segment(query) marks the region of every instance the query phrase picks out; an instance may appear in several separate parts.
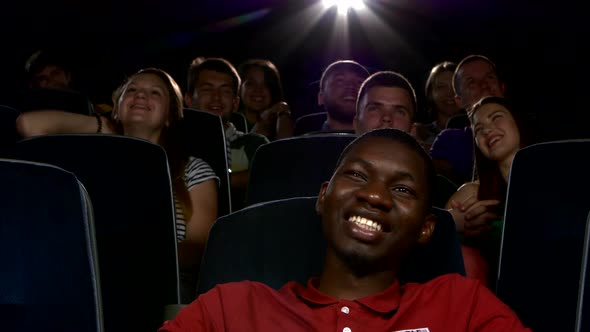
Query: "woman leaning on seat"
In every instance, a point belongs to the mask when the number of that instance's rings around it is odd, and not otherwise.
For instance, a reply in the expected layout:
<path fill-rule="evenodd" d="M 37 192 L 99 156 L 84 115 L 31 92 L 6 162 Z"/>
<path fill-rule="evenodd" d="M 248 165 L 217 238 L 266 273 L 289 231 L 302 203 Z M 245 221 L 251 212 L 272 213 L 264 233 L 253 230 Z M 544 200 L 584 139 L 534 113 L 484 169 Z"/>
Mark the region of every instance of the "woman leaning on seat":
<path fill-rule="evenodd" d="M 489 96 L 481 99 L 471 107 L 469 115 L 474 135 L 475 164 L 478 180 L 464 184 L 451 197 L 447 203 L 446 207 L 453 216 L 458 232 L 462 235 L 464 245 L 471 249 L 479 251 L 489 265 L 489 272 L 487 276 L 488 286 L 493 287 L 490 283 L 495 280 L 498 265 L 502 227 L 502 217 L 505 204 L 510 168 L 518 150 L 532 143 L 530 128 L 527 124 L 523 112 L 517 112 L 503 97 L 493 97 Z M 469 263 L 466 259 L 466 267 L 469 276 Z"/>
<path fill-rule="evenodd" d="M 162 70 L 154 68 L 141 69 L 134 74 L 113 93 L 113 101 L 114 107 L 111 120 L 99 115 L 89 116 L 59 111 L 48 110 L 22 113 L 17 120 L 17 129 L 22 136 L 26 137 L 50 134 L 81 133 L 94 133 L 119 134 L 144 139 L 163 147 L 167 154 L 172 180 L 175 208 L 180 272 L 182 276 L 190 275 L 193 285 L 209 230 L 217 217 L 217 195 L 218 179 L 209 165 L 202 160 L 191 156 L 185 157 L 181 151 L 180 136 L 180 126 L 183 116 L 182 95 L 178 85 L 170 75 Z M 189 289 L 183 292 L 183 298 L 193 298 L 195 289 L 191 284 Z"/>

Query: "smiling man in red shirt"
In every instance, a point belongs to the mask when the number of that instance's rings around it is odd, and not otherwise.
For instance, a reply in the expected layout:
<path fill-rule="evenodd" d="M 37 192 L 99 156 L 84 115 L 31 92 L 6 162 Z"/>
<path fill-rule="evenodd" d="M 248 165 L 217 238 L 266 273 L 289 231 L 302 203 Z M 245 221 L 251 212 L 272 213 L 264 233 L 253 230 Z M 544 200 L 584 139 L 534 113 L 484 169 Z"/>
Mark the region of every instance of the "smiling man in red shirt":
<path fill-rule="evenodd" d="M 166 322 L 160 331 L 339 331 L 414 331 L 418 332 L 453 331 L 527 331 L 513 312 L 478 281 L 453 274 L 442 275 L 423 284 L 411 283 L 400 285 L 397 277 L 402 261 L 414 246 L 428 242 L 433 232 L 436 220 L 431 211 L 430 192 L 435 174 L 431 159 L 412 136 L 397 129 L 378 129 L 367 133 L 353 141 L 344 151 L 331 181 L 322 185 L 316 207 L 322 219 L 324 232 L 327 242 L 327 253 L 324 267 L 320 276 L 311 279 L 305 287 L 292 281 L 277 291 L 261 283 L 246 281 L 219 285 L 201 296 L 178 314 L 175 320 Z"/>

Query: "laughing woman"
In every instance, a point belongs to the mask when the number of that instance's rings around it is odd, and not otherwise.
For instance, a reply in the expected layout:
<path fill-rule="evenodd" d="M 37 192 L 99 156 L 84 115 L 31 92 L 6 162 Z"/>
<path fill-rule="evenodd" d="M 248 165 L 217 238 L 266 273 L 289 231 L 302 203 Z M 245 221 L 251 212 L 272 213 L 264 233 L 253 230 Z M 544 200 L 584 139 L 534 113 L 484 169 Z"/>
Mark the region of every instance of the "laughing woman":
<path fill-rule="evenodd" d="M 507 190 L 508 178 L 513 160 L 519 149 L 531 143 L 522 114 L 514 112 L 512 108 L 504 98 L 498 97 L 484 97 L 473 106 L 469 114 L 474 135 L 475 144 L 475 166 L 478 176 L 478 180 L 464 184 L 459 189 L 449 200 L 446 207 L 451 213 L 456 223 L 458 232 L 462 235 L 464 245 L 464 254 L 467 273 L 483 279 L 491 281 L 495 279 L 499 256 L 503 214 Z M 479 253 L 484 260 L 483 270 L 478 268 L 481 264 L 476 263 Z M 492 286 L 488 281 L 488 286 Z"/>
<path fill-rule="evenodd" d="M 172 179 L 173 195 L 175 207 L 179 262 L 183 303 L 188 303 L 195 297 L 196 275 L 209 231 L 217 216 L 217 195 L 218 179 L 209 165 L 202 160 L 191 156 L 184 156 L 180 148 L 180 125 L 183 117 L 182 96 L 179 86 L 169 74 L 162 70 L 154 68 L 146 68 L 134 74 L 113 93 L 113 101 L 114 107 L 111 119 L 97 115 L 89 116 L 58 111 L 40 111 L 23 113 L 17 120 L 17 129 L 23 137 L 51 134 L 78 133 L 94 133 L 119 134 L 143 139 L 163 147 L 167 155 Z"/>

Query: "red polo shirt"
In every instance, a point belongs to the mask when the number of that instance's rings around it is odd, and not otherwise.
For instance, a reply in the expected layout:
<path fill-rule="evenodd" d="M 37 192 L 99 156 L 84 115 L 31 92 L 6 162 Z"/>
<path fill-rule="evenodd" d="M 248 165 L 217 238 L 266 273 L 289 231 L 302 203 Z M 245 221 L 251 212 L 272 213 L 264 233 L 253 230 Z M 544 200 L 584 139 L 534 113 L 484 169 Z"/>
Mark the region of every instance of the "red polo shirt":
<path fill-rule="evenodd" d="M 334 331 L 341 332 L 374 331 L 434 332 L 447 331 L 531 331 L 524 328 L 514 313 L 477 280 L 465 278 L 455 274 L 449 274 L 434 279 L 424 284 L 411 283 L 400 287 L 398 281 L 381 293 L 353 301 L 333 299 L 317 290 L 319 278 L 311 278 L 306 288 L 292 281 L 277 291 L 261 283 L 248 281 L 219 285 L 202 295 L 178 314 L 174 320 L 165 322 L 159 332 L 188 331 L 269 331 L 277 332 L 304 331 Z"/>

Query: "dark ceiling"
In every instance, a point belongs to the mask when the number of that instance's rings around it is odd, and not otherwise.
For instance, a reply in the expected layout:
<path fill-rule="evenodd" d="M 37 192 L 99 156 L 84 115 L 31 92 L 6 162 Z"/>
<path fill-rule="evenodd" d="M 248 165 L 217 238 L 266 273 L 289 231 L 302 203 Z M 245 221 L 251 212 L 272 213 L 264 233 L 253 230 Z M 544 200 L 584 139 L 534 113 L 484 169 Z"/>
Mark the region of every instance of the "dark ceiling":
<path fill-rule="evenodd" d="M 306 86 L 319 78 L 322 69 L 334 59 L 353 58 L 374 70 L 389 69 L 405 73 L 420 93 L 429 67 L 442 60 L 457 61 L 471 53 L 486 54 L 496 61 L 507 81 L 508 91 L 522 100 L 535 99 L 539 96 L 551 99 L 538 105 L 561 104 L 563 94 L 570 94 L 568 107 L 575 107 L 579 89 L 564 88 L 557 80 L 579 80 L 575 74 L 583 44 L 576 41 L 584 24 L 577 19 L 580 9 L 568 0 L 560 2 L 488 0 L 365 0 L 371 13 L 350 13 L 347 28 L 337 24 L 335 9 L 319 15 L 319 0 L 282 1 L 278 0 L 178 0 L 130 1 L 98 0 L 83 1 L 63 0 L 46 1 L 35 0 L 4 5 L 0 22 L 3 44 L 3 77 L 1 87 L 4 94 L 21 84 L 24 63 L 28 55 L 38 49 L 55 46 L 66 50 L 75 61 L 80 83 L 89 94 L 103 99 L 125 76 L 142 67 L 157 66 L 167 70 L 184 86 L 185 70 L 191 59 L 200 55 L 225 57 L 236 64 L 249 57 L 264 57 L 274 61 L 282 72 L 288 102 L 296 106 Z M 548 88 L 555 93 L 545 93 Z"/>

